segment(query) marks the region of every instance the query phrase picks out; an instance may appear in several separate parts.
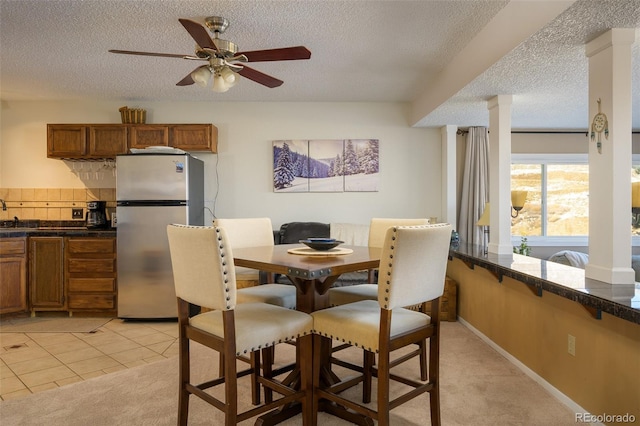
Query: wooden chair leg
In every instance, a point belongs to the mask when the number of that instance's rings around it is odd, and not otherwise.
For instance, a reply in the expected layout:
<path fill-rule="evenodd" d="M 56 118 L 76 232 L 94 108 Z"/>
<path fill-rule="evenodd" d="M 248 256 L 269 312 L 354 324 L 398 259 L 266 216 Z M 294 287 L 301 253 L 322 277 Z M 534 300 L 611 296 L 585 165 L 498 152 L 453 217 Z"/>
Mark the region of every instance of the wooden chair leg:
<path fill-rule="evenodd" d="M 372 384 L 372 371 L 375 359 L 375 353 L 368 351 L 364 350 L 363 363 L 363 389 L 362 402 L 366 404 L 367 403 L 371 402 Z"/>
<path fill-rule="evenodd" d="M 437 333 L 429 339 L 429 380 L 433 385 L 433 387 L 429 393 L 430 395 L 430 400 L 431 422 L 432 426 L 440 426 L 441 422 L 440 411 L 439 377 L 439 333 Z"/>
<path fill-rule="evenodd" d="M 390 359 L 388 351 L 384 354 L 381 349 L 378 359 L 378 400 L 377 404 L 378 420 L 378 426 L 389 426 L 390 424 L 389 408 L 390 382 L 389 378 L 390 374 L 389 367 Z"/>
<path fill-rule="evenodd" d="M 179 352 L 179 390 L 178 413 L 178 424 L 182 426 L 187 426 L 189 406 L 189 393 L 187 389 L 187 385 L 190 380 L 190 353 L 189 340 L 186 336 L 186 327 L 184 324 L 188 321 L 187 314 L 188 305 L 183 301 L 179 301 L 178 308 L 180 318 L 179 325 L 179 336 L 178 340 Z"/>
<path fill-rule="evenodd" d="M 313 335 L 310 334 L 305 336 L 301 337 L 296 340 L 300 354 L 300 388 L 306 392 L 305 396 L 302 401 L 302 410 L 303 426 L 317 425 L 317 419 L 314 420 L 314 416 L 317 416 L 317 410 L 314 411 L 313 382 L 313 364 L 312 359 L 313 355 Z"/>
<path fill-rule="evenodd" d="M 420 349 L 419 359 L 420 371 L 420 376 L 422 381 L 428 381 L 428 373 L 427 352 L 427 348 L 426 341 L 422 341 L 417 344 Z"/>
<path fill-rule="evenodd" d="M 262 349 L 262 375 L 267 378 L 271 379 L 273 375 L 272 373 L 272 369 L 274 361 L 274 346 Z M 264 387 L 264 391 L 265 403 L 271 403 L 273 400 L 273 390 L 267 387 Z"/>
<path fill-rule="evenodd" d="M 224 375 L 224 367 L 225 359 L 223 354 L 221 353 L 219 357 L 219 377 L 223 377 Z"/>
<path fill-rule="evenodd" d="M 250 364 L 252 368 L 251 379 L 251 385 L 252 401 L 253 405 L 258 405 L 261 403 L 261 399 L 260 384 L 258 378 L 260 374 L 260 351 L 255 351 L 250 353 Z"/>
<path fill-rule="evenodd" d="M 190 372 L 189 359 L 189 341 L 185 338 L 180 338 L 179 347 L 180 345 L 179 365 L 180 363 L 179 377 L 180 387 L 179 392 L 178 415 L 178 424 L 182 426 L 187 426 L 189 404 L 189 393 L 186 388 L 186 386 L 189 381 Z"/>

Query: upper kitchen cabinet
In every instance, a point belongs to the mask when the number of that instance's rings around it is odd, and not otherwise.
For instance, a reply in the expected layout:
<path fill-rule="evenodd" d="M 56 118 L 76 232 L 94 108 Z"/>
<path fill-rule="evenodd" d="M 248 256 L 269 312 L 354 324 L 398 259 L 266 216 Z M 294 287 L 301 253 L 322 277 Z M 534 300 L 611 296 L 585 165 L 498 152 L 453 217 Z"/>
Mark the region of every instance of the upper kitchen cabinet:
<path fill-rule="evenodd" d="M 128 149 L 127 143 L 128 127 L 109 125 L 93 125 L 88 127 L 89 135 L 89 148 L 88 153 L 90 157 L 106 158 L 113 157 L 118 154 L 127 153 Z"/>
<path fill-rule="evenodd" d="M 196 151 L 217 152 L 217 128 L 211 124 L 47 124 L 47 154 L 49 158 L 89 159 L 104 158 L 113 158 L 117 155 L 127 153 L 130 148 L 143 149 L 150 146 L 168 146 L 189 151 Z"/>
<path fill-rule="evenodd" d="M 130 128 L 129 148 L 138 148 L 142 149 L 151 146 L 167 146 L 180 149 L 187 151 L 200 151 L 217 152 L 217 128 L 211 124 L 192 124 L 140 125 L 132 124 Z"/>
<path fill-rule="evenodd" d="M 106 124 L 102 125 L 48 124 L 47 129 L 47 157 L 52 158 L 66 158 L 83 159 L 110 158 L 127 152 L 128 130 L 126 126 Z"/>
<path fill-rule="evenodd" d="M 169 127 L 166 125 L 132 125 L 130 129 L 129 148 L 142 149 L 151 146 L 169 146 Z"/>
<path fill-rule="evenodd" d="M 189 125 L 170 125 L 170 134 L 171 146 L 188 151 L 206 151 L 217 152 L 217 127 L 210 124 L 193 124 Z"/>
<path fill-rule="evenodd" d="M 82 125 L 57 125 L 49 124 L 47 127 L 47 156 L 50 158 L 67 158 L 80 157 L 86 155 L 87 149 L 87 127 Z"/>

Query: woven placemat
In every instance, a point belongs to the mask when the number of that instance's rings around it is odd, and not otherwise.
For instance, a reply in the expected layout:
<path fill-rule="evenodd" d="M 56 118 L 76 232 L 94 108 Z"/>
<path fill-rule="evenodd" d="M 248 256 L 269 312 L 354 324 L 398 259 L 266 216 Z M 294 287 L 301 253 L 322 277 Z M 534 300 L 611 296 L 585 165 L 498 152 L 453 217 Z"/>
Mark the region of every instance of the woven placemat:
<path fill-rule="evenodd" d="M 292 248 L 287 250 L 288 253 L 292 254 L 310 256 L 330 256 L 345 255 L 353 253 L 353 250 L 349 248 L 343 248 L 339 247 L 324 251 L 320 251 L 305 247 L 300 248 Z"/>

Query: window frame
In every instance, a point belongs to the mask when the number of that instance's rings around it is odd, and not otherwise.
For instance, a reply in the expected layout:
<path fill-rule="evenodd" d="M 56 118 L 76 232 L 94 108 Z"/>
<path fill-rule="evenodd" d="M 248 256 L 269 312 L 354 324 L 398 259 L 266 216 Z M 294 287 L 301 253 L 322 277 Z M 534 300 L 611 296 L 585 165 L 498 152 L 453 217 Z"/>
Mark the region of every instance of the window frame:
<path fill-rule="evenodd" d="M 547 166 L 555 164 L 573 164 L 588 165 L 588 154 L 573 153 L 573 154 L 564 153 L 544 154 L 537 153 L 533 154 L 511 154 L 511 164 L 532 164 L 541 166 L 541 218 L 547 218 Z M 565 247 L 569 246 L 576 247 L 588 247 L 588 236 L 550 236 L 544 235 L 547 231 L 547 223 L 545 219 L 541 220 L 542 236 L 527 236 L 527 241 L 530 246 L 536 246 Z M 517 246 L 520 242 L 521 236 L 517 235 L 511 235 L 512 245 Z"/>
<path fill-rule="evenodd" d="M 511 164 L 536 164 L 542 166 L 541 174 L 541 213 L 545 218 L 547 214 L 547 182 L 546 165 L 551 164 L 584 164 L 589 165 L 589 155 L 585 153 L 565 153 L 543 154 L 538 153 L 532 154 L 521 153 L 515 154 L 511 153 Z M 526 236 L 529 246 L 572 247 L 589 247 L 589 236 L 543 236 Z M 631 167 L 640 167 L 640 154 L 633 154 Z M 632 247 L 640 246 L 640 236 L 631 236 Z M 521 236 L 515 235 L 511 236 L 512 245 L 516 246 L 520 244 L 520 240 Z M 542 220 L 542 234 L 546 233 L 546 221 Z"/>

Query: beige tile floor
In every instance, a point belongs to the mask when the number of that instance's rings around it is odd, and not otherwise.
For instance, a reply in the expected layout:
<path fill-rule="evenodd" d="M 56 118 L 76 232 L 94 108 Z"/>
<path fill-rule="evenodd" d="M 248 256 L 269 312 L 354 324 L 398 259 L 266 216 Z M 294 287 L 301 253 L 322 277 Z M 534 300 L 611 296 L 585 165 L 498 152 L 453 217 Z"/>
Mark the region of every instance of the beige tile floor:
<path fill-rule="evenodd" d="M 178 329 L 177 322 L 144 322 L 113 319 L 92 333 L 0 333 L 0 399 L 5 400 L 23 396 L 125 369 L 177 356 L 177 343 Z"/>

